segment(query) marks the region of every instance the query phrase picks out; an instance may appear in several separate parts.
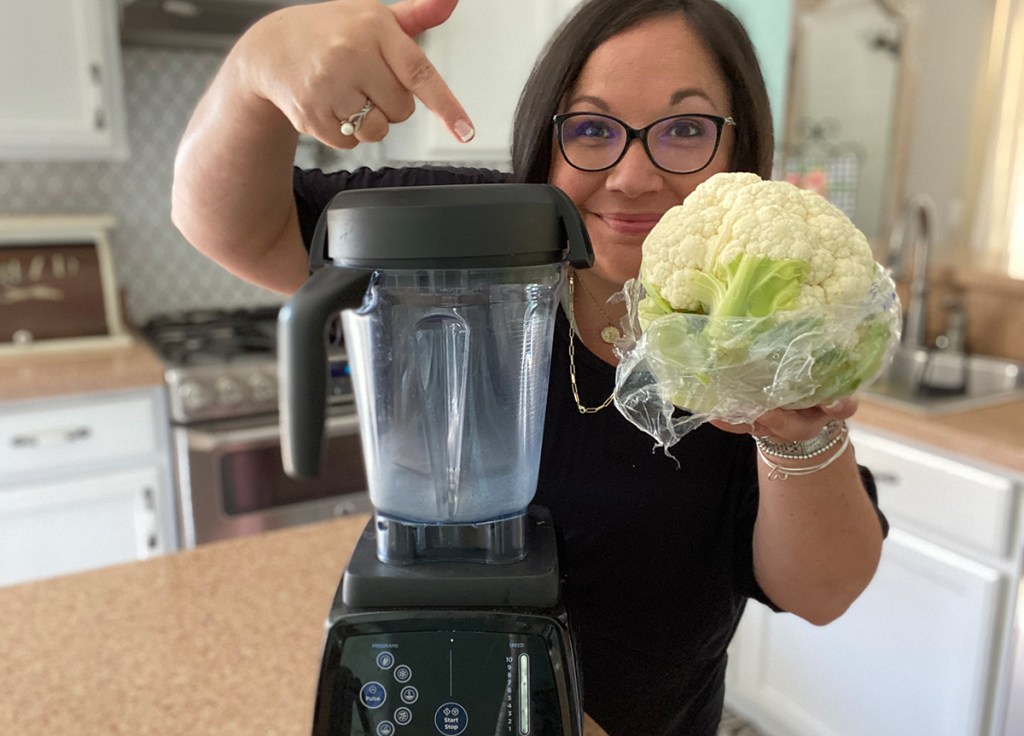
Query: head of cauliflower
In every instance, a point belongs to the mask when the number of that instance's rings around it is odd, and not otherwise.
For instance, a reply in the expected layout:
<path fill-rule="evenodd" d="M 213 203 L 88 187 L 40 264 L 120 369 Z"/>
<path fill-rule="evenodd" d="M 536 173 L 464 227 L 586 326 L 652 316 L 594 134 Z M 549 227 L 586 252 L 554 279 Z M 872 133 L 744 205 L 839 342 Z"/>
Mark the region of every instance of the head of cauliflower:
<path fill-rule="evenodd" d="M 703 314 L 711 313 L 701 274 L 725 278 L 728 267 L 742 257 L 752 257 L 770 263 L 800 262 L 798 286 L 785 306 L 789 309 L 827 305 L 851 305 L 863 303 L 871 291 L 876 264 L 866 237 L 844 213 L 820 195 L 785 182 L 764 180 L 749 172 L 717 173 L 697 187 L 682 204 L 667 211 L 643 243 L 642 280 L 650 295 L 655 293 L 670 310 Z"/>

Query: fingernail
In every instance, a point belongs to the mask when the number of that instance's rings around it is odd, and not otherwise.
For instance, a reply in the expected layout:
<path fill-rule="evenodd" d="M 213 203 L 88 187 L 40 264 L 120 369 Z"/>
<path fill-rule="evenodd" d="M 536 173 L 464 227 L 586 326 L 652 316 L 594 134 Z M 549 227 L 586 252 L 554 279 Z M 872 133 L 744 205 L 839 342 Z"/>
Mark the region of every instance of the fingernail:
<path fill-rule="evenodd" d="M 823 408 L 826 410 L 833 410 L 837 409 L 841 407 L 843 403 L 841 399 L 834 399 L 834 400 L 824 405 Z"/>
<path fill-rule="evenodd" d="M 472 125 L 468 121 L 459 119 L 454 125 L 454 131 L 462 142 L 469 142 L 475 135 L 475 131 Z"/>

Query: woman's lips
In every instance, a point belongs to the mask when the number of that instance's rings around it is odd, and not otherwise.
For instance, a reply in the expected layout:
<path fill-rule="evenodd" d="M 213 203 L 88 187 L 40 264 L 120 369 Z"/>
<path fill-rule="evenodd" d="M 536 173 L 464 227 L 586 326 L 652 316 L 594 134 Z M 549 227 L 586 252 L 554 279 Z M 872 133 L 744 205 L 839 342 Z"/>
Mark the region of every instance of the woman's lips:
<path fill-rule="evenodd" d="M 626 234 L 647 234 L 661 218 L 661 214 L 646 213 L 640 214 L 616 213 L 592 213 L 608 227 L 614 231 Z"/>

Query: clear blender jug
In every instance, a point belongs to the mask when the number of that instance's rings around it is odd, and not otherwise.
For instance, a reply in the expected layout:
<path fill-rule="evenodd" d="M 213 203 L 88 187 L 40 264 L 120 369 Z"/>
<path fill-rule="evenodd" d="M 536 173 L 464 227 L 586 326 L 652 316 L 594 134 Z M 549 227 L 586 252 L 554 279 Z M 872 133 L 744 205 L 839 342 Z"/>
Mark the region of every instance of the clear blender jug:
<path fill-rule="evenodd" d="M 540 184 L 426 187 L 345 192 L 334 198 L 325 213 L 328 257 L 281 312 L 283 444 L 286 468 L 295 475 L 315 474 L 321 453 L 324 392 L 324 324 L 340 309 L 359 416 L 369 492 L 377 515 L 377 557 L 393 564 L 445 559 L 511 562 L 525 555 L 524 523 L 536 488 L 550 361 L 552 331 L 567 260 L 577 267 L 588 267 L 594 258 L 578 213 L 566 196 L 554 187 Z"/>

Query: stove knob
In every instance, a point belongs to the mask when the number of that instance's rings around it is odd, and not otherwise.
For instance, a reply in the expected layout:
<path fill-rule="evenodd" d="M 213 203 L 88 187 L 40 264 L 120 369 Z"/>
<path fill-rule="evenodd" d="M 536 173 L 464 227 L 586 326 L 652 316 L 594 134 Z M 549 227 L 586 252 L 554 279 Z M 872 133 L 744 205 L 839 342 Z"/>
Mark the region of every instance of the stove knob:
<path fill-rule="evenodd" d="M 188 380 L 181 384 L 179 388 L 179 394 L 183 406 L 187 412 L 197 412 L 209 406 L 213 399 L 212 393 L 208 387 L 194 380 Z"/>
<path fill-rule="evenodd" d="M 215 387 L 219 403 L 226 406 L 233 406 L 238 404 L 244 399 L 244 390 L 236 379 L 224 376 L 220 378 L 216 381 Z"/>
<path fill-rule="evenodd" d="M 259 402 L 269 402 L 275 400 L 277 396 L 277 386 L 275 381 L 268 375 L 261 373 L 256 373 L 249 377 L 248 382 L 250 393 L 253 399 Z"/>

